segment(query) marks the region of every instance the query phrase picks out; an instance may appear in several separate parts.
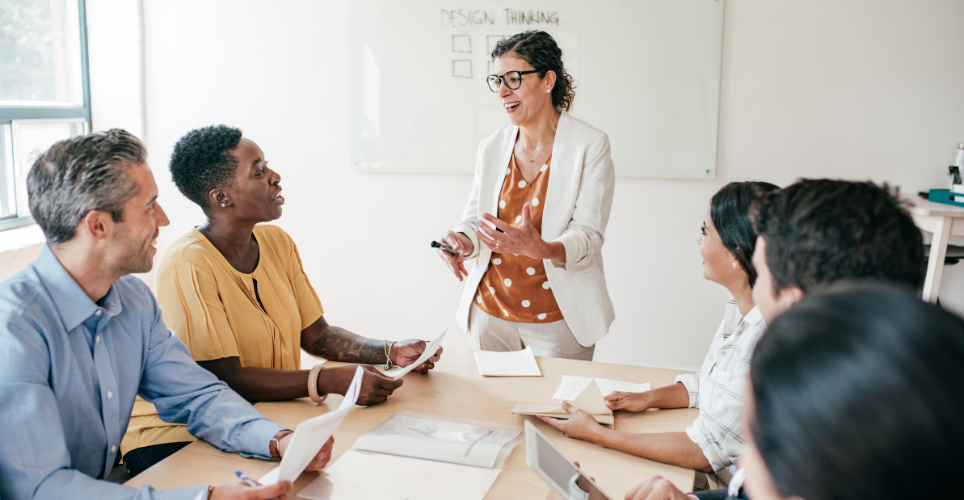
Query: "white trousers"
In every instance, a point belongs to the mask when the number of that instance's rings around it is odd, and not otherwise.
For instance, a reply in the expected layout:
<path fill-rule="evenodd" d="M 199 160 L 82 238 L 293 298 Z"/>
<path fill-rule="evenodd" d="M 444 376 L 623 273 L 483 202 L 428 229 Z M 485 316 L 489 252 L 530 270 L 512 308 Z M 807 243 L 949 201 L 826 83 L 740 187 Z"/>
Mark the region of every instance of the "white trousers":
<path fill-rule="evenodd" d="M 561 358 L 592 361 L 595 345 L 585 347 L 579 344 L 564 320 L 548 323 L 526 323 L 510 322 L 489 315 L 473 304 L 469 314 L 469 331 L 474 348 L 489 351 L 516 351 L 530 346 L 534 355 Z"/>

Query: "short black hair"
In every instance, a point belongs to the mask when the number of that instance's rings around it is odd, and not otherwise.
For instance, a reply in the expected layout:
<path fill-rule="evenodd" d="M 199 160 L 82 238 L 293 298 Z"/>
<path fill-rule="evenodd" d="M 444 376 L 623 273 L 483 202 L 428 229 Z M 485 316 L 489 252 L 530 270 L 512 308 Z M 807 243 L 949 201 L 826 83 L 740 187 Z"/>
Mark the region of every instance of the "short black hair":
<path fill-rule="evenodd" d="M 764 238 L 766 246 L 765 258 L 773 280 L 775 294 L 794 284 L 805 293 L 815 287 L 840 281 L 873 280 L 889 282 L 917 289 L 922 285 L 925 273 L 922 236 L 905 207 L 886 185 L 878 186 L 871 182 L 857 182 L 825 179 L 813 180 L 804 179 L 762 198 L 750 209 L 755 232 Z"/>
<path fill-rule="evenodd" d="M 206 211 L 210 208 L 209 194 L 211 190 L 220 187 L 229 187 L 233 185 L 238 164 L 237 159 L 230 151 L 236 148 L 242 137 L 242 133 L 240 129 L 224 125 L 215 125 L 192 130 L 186 134 L 175 144 L 169 166 L 172 175 L 172 179 L 182 194 Z"/>
<path fill-rule="evenodd" d="M 773 322 L 753 353 L 750 378 L 754 405 L 748 423 L 755 444 L 781 495 L 816 500 L 939 498 L 960 497 L 958 454 L 964 446 L 964 398 L 960 397 L 964 379 L 964 320 L 926 302 L 905 289 L 878 283 L 839 284 L 807 296 Z"/>
<path fill-rule="evenodd" d="M 32 166 L 27 177 L 28 200 L 31 213 L 43 231 L 48 243 L 53 246 L 69 241 L 74 237 L 77 225 L 91 210 L 99 210 L 110 214 L 115 223 L 123 220 L 123 209 L 126 202 L 137 193 L 136 183 L 127 175 L 128 168 L 146 164 L 147 152 L 142 142 L 130 133 L 120 129 L 112 129 L 105 132 L 97 132 L 57 142 L 39 157 Z"/>
<path fill-rule="evenodd" d="M 756 234 L 753 229 L 749 216 L 749 210 L 753 202 L 765 195 L 779 189 L 776 185 L 765 182 L 731 182 L 718 191 L 712 198 L 710 204 L 710 217 L 723 244 L 739 263 L 747 274 L 749 287 L 755 284 L 757 272 L 751 261 L 756 242 Z"/>

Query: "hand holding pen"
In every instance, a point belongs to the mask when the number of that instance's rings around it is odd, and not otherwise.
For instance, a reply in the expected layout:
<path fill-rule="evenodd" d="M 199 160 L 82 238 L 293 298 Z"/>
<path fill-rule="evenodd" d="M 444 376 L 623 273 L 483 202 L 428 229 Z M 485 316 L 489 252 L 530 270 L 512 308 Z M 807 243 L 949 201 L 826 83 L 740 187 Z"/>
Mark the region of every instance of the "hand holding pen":
<path fill-rule="evenodd" d="M 289 481 L 284 481 L 270 485 L 263 486 L 249 478 L 239 471 L 235 472 L 242 481 L 217 487 L 211 493 L 207 500 L 264 500 L 279 499 L 283 500 L 287 498 L 287 494 L 292 488 L 292 483 Z"/>
<path fill-rule="evenodd" d="M 457 278 L 461 281 L 469 274 L 464 266 L 464 255 L 471 254 L 474 248 L 470 240 L 464 235 L 450 231 L 443 236 L 441 243 L 433 241 L 431 246 L 437 249 L 438 254 Z"/>

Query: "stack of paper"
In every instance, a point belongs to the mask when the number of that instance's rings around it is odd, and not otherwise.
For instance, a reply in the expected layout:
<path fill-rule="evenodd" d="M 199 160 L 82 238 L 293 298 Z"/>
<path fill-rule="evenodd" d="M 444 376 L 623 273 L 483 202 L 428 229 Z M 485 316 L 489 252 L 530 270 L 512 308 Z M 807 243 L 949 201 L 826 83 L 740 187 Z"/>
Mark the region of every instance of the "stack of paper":
<path fill-rule="evenodd" d="M 602 425 L 613 428 L 615 420 L 612 410 L 608 408 L 603 397 L 615 391 L 636 392 L 644 392 L 650 390 L 650 383 L 636 384 L 615 380 L 568 376 L 563 376 L 562 383 L 551 399 L 569 401 L 571 405 L 589 413 Z M 512 413 L 529 415 L 546 416 L 563 419 L 567 419 L 571 416 L 560 406 L 526 405 L 518 405 L 512 409 Z"/>
<path fill-rule="evenodd" d="M 400 412 L 383 424 L 360 437 L 352 447 L 328 470 L 299 493 L 298 497 L 310 500 L 352 500 L 362 498 L 417 498 L 421 500 L 448 500 L 454 498 L 470 500 L 482 500 L 498 477 L 509 454 L 522 439 L 522 429 L 437 419 Z M 377 481 L 372 481 L 373 471 L 377 471 Z"/>
<path fill-rule="evenodd" d="M 475 355 L 481 376 L 542 376 L 541 372 L 530 347 L 518 351 L 499 352 L 476 350 Z"/>

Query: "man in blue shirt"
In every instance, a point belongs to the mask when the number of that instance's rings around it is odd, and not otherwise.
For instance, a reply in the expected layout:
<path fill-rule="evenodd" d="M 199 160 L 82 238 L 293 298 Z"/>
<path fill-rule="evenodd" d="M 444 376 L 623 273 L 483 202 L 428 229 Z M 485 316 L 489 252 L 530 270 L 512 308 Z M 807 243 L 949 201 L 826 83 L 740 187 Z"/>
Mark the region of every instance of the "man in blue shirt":
<path fill-rule="evenodd" d="M 0 498 L 7 500 L 89 498 L 106 499 L 268 499 L 286 495 L 291 482 L 256 488 L 237 483 L 215 488 L 206 486 L 159 492 L 146 485 L 137 490 L 102 481 L 115 462 L 137 394 L 154 403 L 162 420 L 187 424 L 189 432 L 221 449 L 255 457 L 280 459 L 289 444 L 290 432 L 270 421 L 208 371 L 199 367 L 176 335 L 165 327 L 153 294 L 142 281 L 128 274 L 151 270 L 159 228 L 170 223 L 157 201 L 157 188 L 147 164 L 144 144 L 128 133 L 117 129 L 58 142 L 36 161 L 28 176 L 29 207 L 49 243 L 27 269 L 0 283 L 0 420 L 6 430 L 0 434 Z M 331 457 L 331 439 L 314 459 L 308 470 L 321 470 Z"/>

